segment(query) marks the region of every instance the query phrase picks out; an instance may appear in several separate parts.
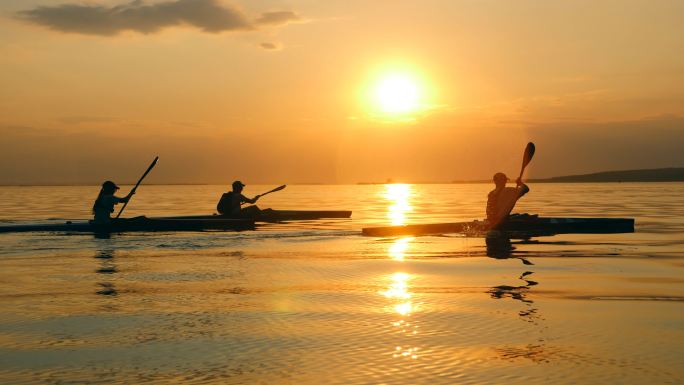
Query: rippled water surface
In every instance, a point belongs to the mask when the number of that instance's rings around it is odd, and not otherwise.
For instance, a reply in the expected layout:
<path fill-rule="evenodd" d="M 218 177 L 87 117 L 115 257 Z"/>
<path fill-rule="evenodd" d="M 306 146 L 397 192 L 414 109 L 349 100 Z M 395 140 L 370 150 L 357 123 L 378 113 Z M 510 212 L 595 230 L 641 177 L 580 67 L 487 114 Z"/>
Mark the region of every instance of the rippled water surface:
<path fill-rule="evenodd" d="M 353 210 L 353 218 L 268 224 L 246 232 L 128 233 L 101 239 L 85 234 L 32 233 L 0 234 L 0 383 L 168 383 L 287 384 L 684 384 L 684 183 L 642 184 L 535 184 L 516 211 L 563 217 L 635 217 L 636 233 L 560 235 L 486 245 L 486 239 L 456 235 L 403 238 L 361 237 L 360 229 L 364 226 L 482 219 L 488 185 L 422 185 L 290 186 L 261 200 L 259 206 L 286 209 Z M 87 218 L 97 187 L 0 187 L 0 225 Z M 212 213 L 222 186 L 142 186 L 126 210 L 127 216 L 156 216 Z M 247 196 L 267 190 L 275 186 L 247 186 Z"/>

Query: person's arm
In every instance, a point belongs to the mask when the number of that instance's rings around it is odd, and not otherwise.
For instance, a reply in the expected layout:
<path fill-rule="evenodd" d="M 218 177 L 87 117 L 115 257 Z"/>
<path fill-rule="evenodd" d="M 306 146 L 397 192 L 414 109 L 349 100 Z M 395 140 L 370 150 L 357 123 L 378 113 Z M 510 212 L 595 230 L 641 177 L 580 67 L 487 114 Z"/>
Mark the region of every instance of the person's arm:
<path fill-rule="evenodd" d="M 528 193 L 530 191 L 529 187 L 526 184 L 525 185 L 519 177 L 516 181 L 517 187 L 520 192 L 519 195 L 519 197 L 521 197 Z"/>
<path fill-rule="evenodd" d="M 125 203 L 129 201 L 133 194 L 136 192 L 132 191 L 126 196 L 124 197 L 118 197 L 114 196 L 116 203 Z"/>
<path fill-rule="evenodd" d="M 241 202 L 243 202 L 253 204 L 257 202 L 257 201 L 260 197 L 260 195 L 258 195 L 251 199 L 248 198 L 243 195 L 241 195 Z"/>

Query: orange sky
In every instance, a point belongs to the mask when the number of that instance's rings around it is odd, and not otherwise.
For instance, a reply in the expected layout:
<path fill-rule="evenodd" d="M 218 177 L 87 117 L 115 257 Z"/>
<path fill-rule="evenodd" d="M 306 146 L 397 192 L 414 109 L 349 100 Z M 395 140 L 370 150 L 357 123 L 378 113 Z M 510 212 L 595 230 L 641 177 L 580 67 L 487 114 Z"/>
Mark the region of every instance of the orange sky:
<path fill-rule="evenodd" d="M 278 183 L 383 181 L 388 178 L 406 181 L 449 181 L 459 179 L 484 179 L 499 170 L 515 175 L 525 143 L 534 140 L 538 150 L 529 175 L 539 177 L 617 169 L 684 166 L 684 34 L 682 1 L 413 1 L 221 1 L 217 0 L 99 1 L 4 0 L 0 5 L 0 184 L 61 183 L 98 183 L 105 179 L 132 182 L 156 154 L 161 160 L 149 181 L 159 183 L 225 183 L 237 177 L 251 183 Z M 382 113 L 369 97 L 383 79 L 394 72 L 408 76 L 420 91 L 420 106 L 401 114 Z"/>

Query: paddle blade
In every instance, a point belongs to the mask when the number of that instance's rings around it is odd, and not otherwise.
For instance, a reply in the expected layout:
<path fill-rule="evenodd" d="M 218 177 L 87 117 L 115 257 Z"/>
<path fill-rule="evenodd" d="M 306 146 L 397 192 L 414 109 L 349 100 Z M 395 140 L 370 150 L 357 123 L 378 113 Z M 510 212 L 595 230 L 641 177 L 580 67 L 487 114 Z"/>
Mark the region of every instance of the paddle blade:
<path fill-rule="evenodd" d="M 276 188 L 261 194 L 258 196 L 264 196 L 264 195 L 279 191 L 284 189 L 288 185 L 280 185 L 282 186 L 276 187 Z"/>
<path fill-rule="evenodd" d="M 282 185 L 270 191 L 273 192 L 274 192 L 282 190 L 285 188 L 286 188 L 287 185 Z"/>
<path fill-rule="evenodd" d="M 534 144 L 535 143 L 529 142 L 526 147 L 524 152 L 523 161 L 522 165 L 523 169 L 529 164 L 535 154 L 536 148 Z"/>

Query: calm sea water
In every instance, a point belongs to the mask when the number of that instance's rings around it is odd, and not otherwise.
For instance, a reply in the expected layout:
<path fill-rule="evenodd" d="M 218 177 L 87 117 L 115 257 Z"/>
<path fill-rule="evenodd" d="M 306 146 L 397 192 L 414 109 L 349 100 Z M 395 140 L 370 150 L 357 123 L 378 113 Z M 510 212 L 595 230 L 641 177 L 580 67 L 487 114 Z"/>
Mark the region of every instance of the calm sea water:
<path fill-rule="evenodd" d="M 488 185 L 436 185 L 290 186 L 259 201 L 259 206 L 286 209 L 354 210 L 351 219 L 268 224 L 248 232 L 130 233 L 99 239 L 87 234 L 73 235 L 46 233 L 0 234 L 0 383 L 168 383 L 287 384 L 684 384 L 684 183 L 642 184 L 537 184 L 520 203 L 517 211 L 564 217 L 635 217 L 635 234 L 563 235 L 511 242 L 504 253 L 488 250 L 485 239 L 456 235 L 409 238 L 361 237 L 362 226 L 469 220 L 483 217 Z M 0 224 L 86 218 L 98 187 L 0 187 Z M 127 215 L 155 216 L 212 213 L 222 186 L 142 186 L 126 210 Z M 276 186 L 247 186 L 249 196 Z"/>

